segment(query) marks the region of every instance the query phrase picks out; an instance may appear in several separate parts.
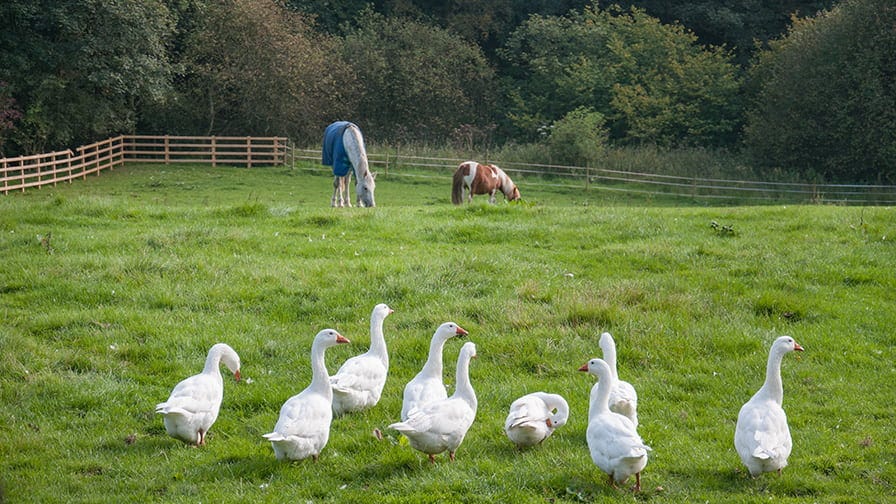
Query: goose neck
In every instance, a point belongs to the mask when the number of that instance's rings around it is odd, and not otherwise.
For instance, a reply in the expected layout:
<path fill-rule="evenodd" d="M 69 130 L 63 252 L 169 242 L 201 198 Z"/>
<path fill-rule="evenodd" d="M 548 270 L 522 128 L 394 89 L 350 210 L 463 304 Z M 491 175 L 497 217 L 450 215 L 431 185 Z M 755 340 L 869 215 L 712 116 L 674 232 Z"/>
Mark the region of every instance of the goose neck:
<path fill-rule="evenodd" d="M 477 399 L 469 375 L 469 369 L 471 357 L 467 355 L 463 355 L 458 359 L 456 373 L 456 387 L 454 396 L 465 400 L 475 410 L 477 406 Z"/>
<path fill-rule="evenodd" d="M 384 318 L 380 317 L 374 317 L 371 321 L 370 327 L 371 343 L 369 353 L 379 358 L 388 365 L 388 354 L 383 331 Z"/>
<path fill-rule="evenodd" d="M 761 391 L 770 398 L 779 404 L 783 404 L 783 384 L 781 374 L 781 365 L 784 353 L 771 351 L 767 364 L 766 378 Z"/>
<path fill-rule="evenodd" d="M 316 390 L 316 391 L 332 395 L 332 390 L 329 384 L 329 376 L 326 367 L 324 357 L 326 346 L 316 341 L 312 346 L 311 355 L 312 379 L 309 388 Z"/>
<path fill-rule="evenodd" d="M 441 376 L 443 372 L 443 347 L 445 343 L 445 340 L 440 338 L 433 338 L 431 341 L 428 357 L 426 362 L 424 365 L 422 372 L 430 376 Z"/>
<path fill-rule="evenodd" d="M 590 396 L 589 411 L 589 418 L 593 418 L 597 415 L 609 412 L 609 398 L 611 389 L 613 385 L 611 376 L 601 376 L 596 384 L 592 388 Z"/>

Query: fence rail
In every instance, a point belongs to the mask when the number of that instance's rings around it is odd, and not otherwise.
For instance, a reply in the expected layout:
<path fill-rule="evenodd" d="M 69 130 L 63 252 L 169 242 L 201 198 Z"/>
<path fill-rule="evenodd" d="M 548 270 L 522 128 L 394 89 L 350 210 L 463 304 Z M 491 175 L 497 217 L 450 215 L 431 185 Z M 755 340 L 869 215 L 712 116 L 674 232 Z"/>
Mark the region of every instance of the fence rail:
<path fill-rule="evenodd" d="M 646 173 L 605 168 L 493 161 L 519 183 L 529 178 L 530 183 L 541 186 L 634 194 L 649 197 L 668 197 L 709 201 L 743 203 L 827 203 L 857 205 L 896 205 L 896 185 L 833 184 L 757 181 L 691 177 Z M 417 156 L 404 156 L 367 152 L 370 166 L 383 170 L 390 176 L 425 177 L 449 180 L 458 164 L 468 159 L 441 158 Z M 320 151 L 315 149 L 290 149 L 291 158 L 320 163 Z M 320 167 L 320 171 L 326 171 L 326 167 Z"/>
<path fill-rule="evenodd" d="M 212 165 L 241 165 L 249 168 L 261 165 L 281 165 L 286 162 L 287 142 L 286 137 L 225 137 L 122 135 L 77 148 L 77 154 L 70 149 L 43 154 L 0 159 L 0 191 L 7 195 L 10 191 L 24 191 L 31 188 L 67 182 L 93 174 L 100 175 L 102 171 L 111 170 L 128 162 L 153 163 L 208 163 Z"/>
<path fill-rule="evenodd" d="M 83 178 L 130 162 L 149 163 L 207 163 L 213 165 L 237 165 L 249 167 L 264 165 L 296 165 L 296 160 L 303 160 L 304 170 L 326 172 L 330 170 L 320 165 L 320 150 L 292 148 L 285 137 L 250 137 L 122 135 L 75 149 L 21 157 L 0 159 L 0 189 L 4 194 Z M 646 197 L 669 197 L 705 201 L 744 203 L 830 203 L 860 205 L 896 205 L 896 185 L 813 184 L 687 177 L 602 168 L 495 161 L 520 184 L 536 184 L 540 186 L 634 194 Z M 449 179 L 462 159 L 403 155 L 368 151 L 370 165 L 389 176 Z"/>

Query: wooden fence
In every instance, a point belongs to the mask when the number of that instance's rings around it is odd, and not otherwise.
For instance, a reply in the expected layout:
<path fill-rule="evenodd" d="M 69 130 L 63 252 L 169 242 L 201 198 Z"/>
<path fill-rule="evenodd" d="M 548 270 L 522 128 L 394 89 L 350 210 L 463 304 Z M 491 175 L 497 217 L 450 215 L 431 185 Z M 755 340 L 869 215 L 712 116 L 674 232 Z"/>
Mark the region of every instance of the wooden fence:
<path fill-rule="evenodd" d="M 283 165 L 286 161 L 287 138 L 283 137 L 226 137 L 123 135 L 77 148 L 77 154 L 70 149 L 43 154 L 0 159 L 0 191 L 7 195 L 10 191 L 23 191 L 30 188 L 67 182 L 93 174 L 100 175 L 103 170 L 111 170 L 127 162 L 154 163 L 208 163 L 212 165 L 236 165 L 250 167 L 261 165 Z"/>
<path fill-rule="evenodd" d="M 574 190 L 599 191 L 630 194 L 643 198 L 663 197 L 728 204 L 794 204 L 896 205 L 896 185 L 832 184 L 740 180 L 646 173 L 621 169 L 512 162 L 501 160 L 486 160 L 496 163 L 521 186 L 534 185 Z M 437 179 L 439 184 L 450 186 L 453 172 L 459 164 L 468 159 L 428 157 L 368 151 L 369 165 L 389 176 Z M 330 169 L 320 164 L 320 149 L 289 148 L 293 166 L 296 160 L 301 161 L 305 170 L 330 174 Z"/>

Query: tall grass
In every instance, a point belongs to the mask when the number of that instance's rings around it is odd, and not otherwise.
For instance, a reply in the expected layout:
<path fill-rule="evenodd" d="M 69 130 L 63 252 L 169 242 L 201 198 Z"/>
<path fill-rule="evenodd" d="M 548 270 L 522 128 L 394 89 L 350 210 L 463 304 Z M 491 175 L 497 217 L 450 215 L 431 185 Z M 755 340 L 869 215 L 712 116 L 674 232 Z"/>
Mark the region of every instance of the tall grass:
<path fill-rule="evenodd" d="M 745 502 L 875 502 L 895 498 L 893 389 L 896 214 L 892 208 L 794 206 L 702 208 L 648 206 L 603 195 L 524 185 L 525 204 L 451 206 L 448 187 L 429 179 L 378 178 L 376 209 L 329 209 L 331 178 L 283 169 L 130 166 L 88 181 L 0 197 L 0 349 L 0 484 L 9 502 L 233 501 L 394 502 L 588 502 L 605 500 Z M 318 463 L 279 464 L 261 435 L 274 426 L 281 403 L 310 382 L 308 355 L 313 334 L 325 327 L 336 328 L 353 342 L 327 351 L 329 370 L 369 347 L 369 310 L 381 301 L 396 310 L 384 323 L 392 370 L 379 406 L 370 411 L 334 420 L 330 441 Z M 432 331 L 449 319 L 467 329 L 480 351 L 470 370 L 480 404 L 477 419 L 452 464 L 442 457 L 432 466 L 385 426 L 399 418 L 402 387 L 421 367 Z M 590 377 L 575 370 L 590 357 L 599 356 L 598 335 L 606 329 L 618 340 L 620 377 L 635 384 L 640 397 L 640 434 L 653 448 L 640 495 L 610 488 L 591 461 L 584 440 Z M 780 334 L 792 334 L 806 349 L 800 359 L 787 357 L 783 367 L 785 401 L 796 446 L 784 474 L 749 479 L 732 446 L 737 409 L 761 386 L 768 346 Z M 226 381 L 224 406 L 204 448 L 190 448 L 168 437 L 153 410 L 178 380 L 199 371 L 209 346 L 224 340 L 241 354 L 244 382 Z M 539 448 L 517 453 L 500 430 L 511 400 L 538 389 L 562 394 L 571 403 L 571 421 Z M 459 343 L 446 344 L 446 381 L 451 385 Z M 387 433 L 382 441 L 371 435 L 377 427 Z"/>

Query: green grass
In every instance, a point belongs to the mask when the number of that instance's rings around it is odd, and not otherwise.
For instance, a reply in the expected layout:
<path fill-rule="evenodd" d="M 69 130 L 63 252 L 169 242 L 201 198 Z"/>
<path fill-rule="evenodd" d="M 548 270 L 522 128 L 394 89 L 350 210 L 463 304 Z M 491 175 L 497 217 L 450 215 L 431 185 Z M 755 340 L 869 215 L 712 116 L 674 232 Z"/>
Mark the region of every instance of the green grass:
<path fill-rule="evenodd" d="M 667 502 L 877 502 L 896 497 L 896 430 L 893 426 L 896 295 L 896 209 L 827 206 L 701 207 L 630 199 L 598 191 L 569 193 L 521 180 L 524 204 L 451 206 L 447 179 L 378 178 L 377 209 L 330 209 L 331 178 L 297 170 L 135 165 L 71 184 L 0 197 L 0 401 L 0 495 L 10 502 L 306 502 L 435 502 L 599 502 L 605 500 Z M 380 404 L 373 410 L 333 421 L 330 441 L 318 463 L 279 464 L 261 435 L 273 428 L 281 403 L 308 384 L 310 340 L 319 329 L 333 326 L 353 342 L 327 352 L 329 370 L 368 348 L 369 310 L 384 301 L 396 311 L 384 324 L 393 367 Z M 380 442 L 371 433 L 398 419 L 403 385 L 421 368 L 432 331 L 449 319 L 468 329 L 480 352 L 470 371 L 480 403 L 477 419 L 452 464 L 441 456 L 434 467 L 391 432 Z M 598 352 L 598 335 L 606 329 L 618 340 L 620 374 L 639 390 L 639 433 L 653 448 L 640 495 L 610 488 L 590 459 L 584 439 L 590 376 L 575 370 Z M 732 446 L 737 410 L 761 385 L 769 344 L 780 334 L 792 334 L 807 350 L 784 361 L 785 406 L 796 446 L 784 474 L 749 479 Z M 168 437 L 154 408 L 179 380 L 200 370 L 208 348 L 217 341 L 230 343 L 242 357 L 244 382 L 227 381 L 221 414 L 203 448 L 192 448 Z M 501 432 L 510 401 L 536 389 L 563 394 L 571 404 L 571 420 L 543 445 L 519 454 Z M 446 344 L 446 381 L 452 384 L 458 341 Z"/>

